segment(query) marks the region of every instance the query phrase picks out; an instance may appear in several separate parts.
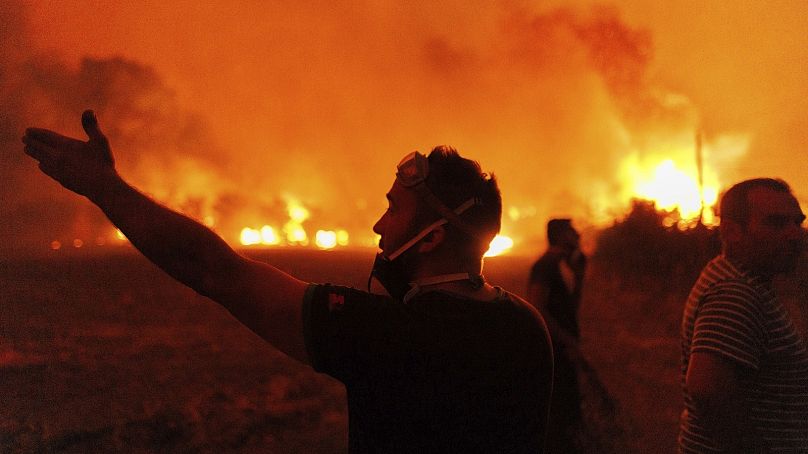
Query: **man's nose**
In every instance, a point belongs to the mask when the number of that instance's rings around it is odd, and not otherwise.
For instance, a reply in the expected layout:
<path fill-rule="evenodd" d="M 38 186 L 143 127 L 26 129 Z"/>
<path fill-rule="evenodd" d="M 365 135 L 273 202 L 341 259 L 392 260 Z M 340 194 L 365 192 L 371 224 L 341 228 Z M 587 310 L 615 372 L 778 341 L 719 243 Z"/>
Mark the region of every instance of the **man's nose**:
<path fill-rule="evenodd" d="M 373 232 L 380 235 L 382 234 L 382 223 L 385 217 L 384 213 L 376 222 L 373 226 Z"/>

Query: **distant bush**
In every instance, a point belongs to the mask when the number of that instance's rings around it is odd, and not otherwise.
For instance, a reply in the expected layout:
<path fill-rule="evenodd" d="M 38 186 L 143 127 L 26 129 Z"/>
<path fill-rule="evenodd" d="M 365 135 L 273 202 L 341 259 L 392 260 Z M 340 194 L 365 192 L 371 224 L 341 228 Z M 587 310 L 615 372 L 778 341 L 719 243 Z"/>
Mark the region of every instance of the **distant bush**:
<path fill-rule="evenodd" d="M 598 264 L 616 276 L 630 276 L 638 278 L 641 283 L 649 278 L 669 279 L 693 279 L 710 259 L 720 252 L 720 244 L 717 229 L 707 227 L 700 223 L 683 229 L 677 221 L 679 217 L 677 212 L 658 210 L 652 201 L 635 200 L 629 213 L 622 219 L 599 233 L 593 259 Z"/>

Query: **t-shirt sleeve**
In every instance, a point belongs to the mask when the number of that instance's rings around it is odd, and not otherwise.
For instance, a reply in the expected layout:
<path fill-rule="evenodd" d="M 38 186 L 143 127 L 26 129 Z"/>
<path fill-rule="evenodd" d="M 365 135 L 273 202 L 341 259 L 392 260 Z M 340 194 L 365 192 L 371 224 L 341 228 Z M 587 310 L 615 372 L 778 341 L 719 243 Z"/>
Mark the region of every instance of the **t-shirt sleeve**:
<path fill-rule="evenodd" d="M 743 366 L 758 370 L 765 343 L 765 331 L 761 310 L 750 289 L 742 284 L 736 283 L 724 283 L 718 285 L 706 294 L 702 302 L 695 322 L 691 348 L 692 352 L 708 352 L 719 355 Z"/>
<path fill-rule="evenodd" d="M 389 321 L 397 310 L 397 303 L 388 297 L 372 294 L 348 287 L 311 284 L 307 290 L 303 304 L 303 332 L 307 353 L 314 369 L 345 382 L 363 371 L 367 364 L 372 362 L 386 336 L 390 334 L 385 328 L 390 326 Z"/>

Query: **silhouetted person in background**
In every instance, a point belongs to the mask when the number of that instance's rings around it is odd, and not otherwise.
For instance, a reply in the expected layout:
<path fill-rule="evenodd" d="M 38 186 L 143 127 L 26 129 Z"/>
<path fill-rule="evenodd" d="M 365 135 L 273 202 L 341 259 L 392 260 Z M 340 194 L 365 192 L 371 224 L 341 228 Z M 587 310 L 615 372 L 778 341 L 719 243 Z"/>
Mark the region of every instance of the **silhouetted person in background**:
<path fill-rule="evenodd" d="M 772 279 L 775 275 L 792 271 L 796 268 L 805 231 L 801 227 L 805 216 L 787 184 L 781 180 L 760 178 L 744 181 L 733 186 L 722 197 L 719 209 L 722 253 L 706 266 L 692 289 L 685 306 L 681 328 L 682 344 L 682 380 L 685 408 L 681 417 L 678 448 L 680 453 L 711 453 L 716 452 L 749 453 L 772 452 L 783 453 L 808 452 L 808 354 L 805 340 L 795 328 L 791 317 L 773 292 Z"/>
<path fill-rule="evenodd" d="M 90 110 L 81 119 L 90 141 L 84 142 L 41 129 L 28 128 L 23 139 L 26 153 L 38 161 L 41 170 L 67 188 L 92 200 L 144 255 L 176 279 L 227 308 L 242 323 L 284 353 L 342 381 L 346 385 L 349 413 L 349 441 L 351 453 L 542 453 L 552 377 L 552 358 L 548 334 L 540 314 L 522 299 L 483 281 L 482 257 L 500 227 L 501 197 L 495 179 L 481 172 L 478 163 L 461 157 L 450 147 L 436 147 L 427 157 L 415 151 L 401 161 L 388 196 L 389 207 L 372 229 L 382 237 L 372 274 L 388 291 L 390 296 L 377 295 L 356 289 L 303 282 L 267 264 L 239 255 L 210 229 L 151 200 L 124 181 L 116 171 L 110 148 Z"/>
<path fill-rule="evenodd" d="M 547 444 L 548 453 L 573 453 L 578 451 L 577 439 L 581 426 L 581 402 L 577 369 L 577 363 L 580 357 L 578 313 L 587 258 L 580 250 L 578 233 L 573 227 L 570 219 L 551 219 L 547 225 L 548 249 L 533 266 L 530 273 L 528 288 L 528 298 L 539 310 L 544 317 L 552 338 L 555 363 L 554 370 L 554 379 Z"/>

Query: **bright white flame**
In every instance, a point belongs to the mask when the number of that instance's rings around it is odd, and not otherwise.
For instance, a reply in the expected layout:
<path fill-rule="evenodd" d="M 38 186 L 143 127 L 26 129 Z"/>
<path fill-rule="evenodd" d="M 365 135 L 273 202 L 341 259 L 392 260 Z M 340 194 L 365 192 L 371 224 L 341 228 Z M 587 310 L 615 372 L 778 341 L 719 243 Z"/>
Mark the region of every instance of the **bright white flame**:
<path fill-rule="evenodd" d="M 682 217 L 687 219 L 697 216 L 701 208 L 701 196 L 697 182 L 683 171 L 677 168 L 673 161 L 669 159 L 659 164 L 654 171 L 653 180 L 641 182 L 636 186 L 636 191 L 639 196 L 655 201 L 659 209 L 670 210 L 678 208 Z"/>
<path fill-rule="evenodd" d="M 337 244 L 337 233 L 333 231 L 317 230 L 315 237 L 315 243 L 319 248 L 326 249 L 330 249 L 334 248 Z"/>
<path fill-rule="evenodd" d="M 289 216 L 291 222 L 297 223 L 301 223 L 307 219 L 310 215 L 309 211 L 297 200 L 291 199 L 287 204 L 287 212 Z"/>
<path fill-rule="evenodd" d="M 262 245 L 276 245 L 280 244 L 280 240 L 274 229 L 271 226 L 265 225 L 259 229 L 255 229 L 248 227 L 243 228 L 241 231 L 239 240 L 242 245 L 248 246 L 261 244 Z"/>
<path fill-rule="evenodd" d="M 290 199 L 287 204 L 287 212 L 290 219 L 283 227 L 283 231 L 286 236 L 286 243 L 293 245 L 308 245 L 308 235 L 302 226 L 302 222 L 309 218 L 309 212 L 301 203 L 294 199 Z"/>
<path fill-rule="evenodd" d="M 299 225 L 295 224 L 290 221 L 284 227 L 284 231 L 286 234 L 286 239 L 289 244 L 296 245 L 304 245 L 304 246 L 308 244 L 308 236 L 305 230 Z"/>
<path fill-rule="evenodd" d="M 260 230 L 261 243 L 267 245 L 276 245 L 280 243 L 280 240 L 272 227 L 265 224 Z"/>
<path fill-rule="evenodd" d="M 649 171 L 643 170 L 636 160 L 626 161 L 627 178 L 632 184 L 631 190 L 634 197 L 638 197 L 643 199 L 653 201 L 658 209 L 669 211 L 677 209 L 683 221 L 698 219 L 704 205 L 703 222 L 709 224 L 714 223 L 714 216 L 710 207 L 714 205 L 718 196 L 717 184 L 709 179 L 705 182 L 704 188 L 700 191 L 695 169 L 683 169 L 676 164 L 673 159 L 665 159 Z"/>
<path fill-rule="evenodd" d="M 240 243 L 247 246 L 252 245 L 260 244 L 261 240 L 261 231 L 247 227 L 242 229 L 240 236 Z"/>
<path fill-rule="evenodd" d="M 510 250 L 514 246 L 514 241 L 510 237 L 503 235 L 497 235 L 491 242 L 488 251 L 484 255 L 484 257 L 491 257 L 504 254 Z"/>

